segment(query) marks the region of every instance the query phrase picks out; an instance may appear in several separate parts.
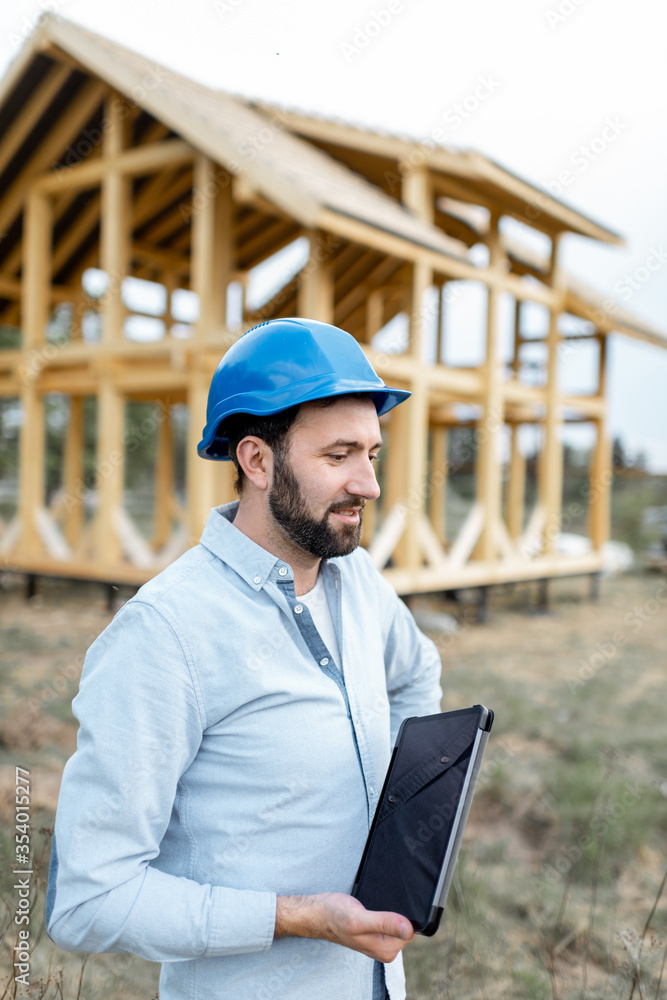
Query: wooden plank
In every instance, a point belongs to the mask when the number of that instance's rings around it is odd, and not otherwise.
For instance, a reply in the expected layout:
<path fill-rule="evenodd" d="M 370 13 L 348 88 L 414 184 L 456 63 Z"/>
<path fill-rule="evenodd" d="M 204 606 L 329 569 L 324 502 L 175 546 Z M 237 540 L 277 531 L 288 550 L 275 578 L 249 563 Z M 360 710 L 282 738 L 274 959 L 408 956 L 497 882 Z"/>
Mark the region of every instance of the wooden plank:
<path fill-rule="evenodd" d="M 23 240 L 23 249 L 24 271 L 21 308 L 22 312 L 23 346 L 27 349 L 38 348 L 44 341 L 45 326 L 48 320 L 50 297 L 52 220 L 51 215 L 52 206 L 46 197 L 34 192 L 28 196 L 25 214 L 25 228 Z"/>
<path fill-rule="evenodd" d="M 610 536 L 610 516 L 611 494 L 613 475 L 612 446 L 607 427 L 606 415 L 604 413 L 595 421 L 596 439 L 591 457 L 589 511 L 588 518 L 591 541 L 595 551 L 600 551 Z M 607 340 L 601 340 L 598 364 L 598 392 L 603 398 L 606 389 L 607 373 L 606 367 L 607 357 Z"/>
<path fill-rule="evenodd" d="M 199 296 L 200 312 L 195 329 L 195 338 L 200 340 L 213 334 L 224 326 L 225 318 L 226 291 L 231 267 L 231 248 L 222 251 L 224 240 L 229 246 L 231 235 L 231 205 L 229 187 L 221 193 L 215 179 L 215 164 L 208 158 L 199 153 L 195 159 L 194 174 L 192 227 L 192 288 Z M 219 273 L 221 253 L 225 258 L 224 273 Z"/>
<path fill-rule="evenodd" d="M 333 271 L 327 260 L 323 259 L 317 232 L 311 230 L 308 234 L 310 241 L 310 256 L 298 279 L 297 311 L 299 316 L 316 320 L 327 323 L 334 323 L 334 290 Z"/>
<path fill-rule="evenodd" d="M 545 555 L 553 554 L 555 547 L 555 541 L 561 521 L 563 477 L 562 416 L 562 398 L 559 385 L 560 367 L 560 336 L 558 325 L 562 307 L 562 290 L 563 280 L 558 260 L 559 248 L 559 237 L 554 237 L 549 280 L 550 286 L 560 295 L 550 310 L 547 344 L 546 410 L 544 428 L 544 446 L 538 486 L 541 502 L 545 509 L 546 515 L 543 549 Z"/>
<path fill-rule="evenodd" d="M 44 506 L 45 431 L 43 401 L 34 384 L 26 384 L 21 393 L 22 421 L 19 439 L 19 494 L 18 513 L 21 527 L 21 531 L 16 554 L 27 559 L 37 558 L 42 555 L 42 547 L 36 520 L 37 510 Z"/>
<path fill-rule="evenodd" d="M 495 523 L 493 529 L 495 536 L 496 549 L 505 561 L 514 561 L 520 558 L 520 555 L 512 541 L 505 523 L 501 517 Z"/>
<path fill-rule="evenodd" d="M 193 148 L 185 141 L 173 138 L 153 143 L 145 143 L 130 149 L 121 150 L 112 157 L 114 169 L 126 177 L 134 177 L 190 162 L 196 154 Z M 34 181 L 35 188 L 43 192 L 53 193 L 73 189 L 82 189 L 93 187 L 102 182 L 109 164 L 106 156 L 102 158 L 89 158 L 66 169 L 47 173 Z"/>
<path fill-rule="evenodd" d="M 447 554 L 433 528 L 427 516 L 423 513 L 418 524 L 417 535 L 426 564 L 435 566 L 447 564 Z"/>
<path fill-rule="evenodd" d="M 142 569 L 149 569 L 156 567 L 157 561 L 149 545 L 143 537 L 132 519 L 122 507 L 116 507 L 113 516 L 113 527 L 120 544 L 121 549 L 132 565 Z"/>
<path fill-rule="evenodd" d="M 95 520 L 95 544 L 96 562 L 102 566 L 115 566 L 120 561 L 120 548 L 117 530 L 116 515 L 122 506 L 123 495 L 124 445 L 124 401 L 108 372 L 100 381 L 98 393 L 98 433 L 96 467 L 97 510 Z"/>
<path fill-rule="evenodd" d="M 384 519 L 381 527 L 368 547 L 369 554 L 376 568 L 380 569 L 384 568 L 391 557 L 405 529 L 407 511 L 404 504 L 397 502 L 391 508 L 388 515 Z"/>
<path fill-rule="evenodd" d="M 423 247 L 401 237 L 379 230 L 368 224 L 339 214 L 329 209 L 322 209 L 318 216 L 318 224 L 322 229 L 399 259 L 414 262 L 420 261 L 437 273 L 454 279 L 480 281 L 485 284 L 506 290 L 521 300 L 538 302 L 548 307 L 557 299 L 551 288 L 532 282 L 528 283 L 513 275 L 487 268 L 477 267 L 469 263 Z"/>
<path fill-rule="evenodd" d="M 545 507 L 539 502 L 534 507 L 525 529 L 519 538 L 517 544 L 517 548 L 523 558 L 533 558 L 539 554 L 542 546 L 542 534 L 546 521 L 547 516 Z"/>
<path fill-rule="evenodd" d="M 456 538 L 451 546 L 447 562 L 448 571 L 457 570 L 464 566 L 470 557 L 476 545 L 484 525 L 485 517 L 484 506 L 477 501 L 472 507 L 461 527 Z"/>
<path fill-rule="evenodd" d="M 602 568 L 602 557 L 600 553 L 591 553 L 585 556 L 575 557 L 556 556 L 536 558 L 533 562 L 473 561 L 457 569 L 450 566 L 425 566 L 415 570 L 392 568 L 385 569 L 383 575 L 400 594 L 436 593 L 441 591 L 496 584 L 598 573 Z"/>
<path fill-rule="evenodd" d="M 43 547 L 49 557 L 56 560 L 66 561 L 71 558 L 71 549 L 49 511 L 43 507 L 37 507 L 35 511 L 35 525 Z"/>
<path fill-rule="evenodd" d="M 429 487 L 430 491 L 429 502 L 429 518 L 436 536 L 443 545 L 446 541 L 446 491 L 449 466 L 448 461 L 448 429 L 441 425 L 431 427 L 431 446 Z"/>
<path fill-rule="evenodd" d="M 523 528 L 525 505 L 525 488 L 526 466 L 525 458 L 519 446 L 520 424 L 512 424 L 511 429 L 511 450 L 509 476 L 507 486 L 506 512 L 509 534 L 512 539 L 520 538 Z"/>
<path fill-rule="evenodd" d="M 368 294 L 366 302 L 366 342 L 370 343 L 375 334 L 383 327 L 384 307 L 384 293 L 382 289 L 375 289 Z"/>
<path fill-rule="evenodd" d="M 36 89 L 30 95 L 21 108 L 20 113 L 15 116 L 13 121 L 2 137 L 2 143 L 0 147 L 0 173 L 2 173 L 7 165 L 33 130 L 36 124 L 48 107 L 53 99 L 61 89 L 71 72 L 69 67 L 57 64 L 51 67 Z"/>
<path fill-rule="evenodd" d="M 401 185 L 401 201 L 419 218 L 433 225 L 435 206 L 430 171 L 425 165 L 410 169 L 403 175 Z"/>
<path fill-rule="evenodd" d="M 13 221 L 22 210 L 23 202 L 34 180 L 42 171 L 50 166 L 76 138 L 94 111 L 99 105 L 107 88 L 99 80 L 86 83 L 67 107 L 57 125 L 48 132 L 40 145 L 27 162 L 16 179 L 4 193 L 0 205 L 0 232 L 6 232 Z"/>
<path fill-rule="evenodd" d="M 84 521 L 83 488 L 83 459 L 84 445 L 83 398 L 79 395 L 71 395 L 69 401 L 69 415 L 65 441 L 63 470 L 64 528 L 65 538 L 70 546 L 74 546 L 81 533 Z"/>
<path fill-rule="evenodd" d="M 377 311 L 377 301 L 375 305 L 377 314 L 375 318 L 378 323 L 376 333 L 383 324 L 384 298 L 383 288 L 390 283 L 394 287 L 405 279 L 409 280 L 408 272 L 403 270 L 404 265 L 392 258 L 385 258 L 374 267 L 345 294 L 341 294 L 341 289 L 336 285 L 335 323 L 340 326 L 354 309 L 362 304 L 368 316 L 369 303 L 374 292 L 380 292 L 381 311 Z"/>
<path fill-rule="evenodd" d="M 488 289 L 487 312 L 486 353 L 482 369 L 484 386 L 482 400 L 483 412 L 478 429 L 478 445 L 476 465 L 476 484 L 477 502 L 485 508 L 485 519 L 479 542 L 478 553 L 480 559 L 491 560 L 496 556 L 496 538 L 493 527 L 501 517 L 502 495 L 501 437 L 504 423 L 502 372 L 499 356 L 499 323 L 500 293 L 496 286 Z M 489 248 L 490 267 L 501 271 L 505 262 L 498 230 L 498 216 L 492 215 L 487 240 Z"/>
<path fill-rule="evenodd" d="M 166 544 L 171 533 L 171 500 L 173 496 L 174 478 L 174 442 L 171 412 L 163 413 L 158 429 L 158 437 L 155 470 L 154 493 L 153 533 L 152 542 L 153 548 L 157 550 Z"/>
<path fill-rule="evenodd" d="M 188 377 L 188 404 L 189 416 L 186 459 L 186 479 L 188 544 L 193 545 L 198 542 L 211 508 L 221 502 L 219 486 L 219 467 L 222 463 L 201 459 L 197 453 L 197 446 L 201 438 L 201 432 L 205 423 L 207 399 L 211 373 L 198 370 L 194 368 Z M 228 466 L 232 463 L 223 463 Z"/>
<path fill-rule="evenodd" d="M 122 114 L 123 107 L 116 94 L 111 94 L 107 99 L 105 111 L 107 122 L 103 143 L 103 159 L 105 171 L 102 183 L 100 250 L 101 267 L 107 273 L 108 283 L 102 302 L 102 338 L 107 345 L 121 341 L 123 337 L 123 322 L 126 312 L 122 299 L 122 282 L 128 272 L 131 216 L 131 189 L 129 180 L 122 175 L 117 165 L 118 156 L 128 141 L 127 126 Z"/>

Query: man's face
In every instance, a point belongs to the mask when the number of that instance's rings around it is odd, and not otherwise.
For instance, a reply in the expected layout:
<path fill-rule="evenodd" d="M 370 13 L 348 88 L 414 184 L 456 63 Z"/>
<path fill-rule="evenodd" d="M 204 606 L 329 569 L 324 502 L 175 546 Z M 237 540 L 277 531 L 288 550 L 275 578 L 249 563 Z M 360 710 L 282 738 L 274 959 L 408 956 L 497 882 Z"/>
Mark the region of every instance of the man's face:
<path fill-rule="evenodd" d="M 273 478 L 268 497 L 269 508 L 276 522 L 293 541 L 310 554 L 320 558 L 328 558 L 349 554 L 359 544 L 363 508 L 367 500 L 377 498 L 380 493 L 373 465 L 381 444 L 380 429 L 375 407 L 371 400 L 342 397 L 330 405 L 304 404 L 289 434 L 287 453 L 274 452 Z"/>

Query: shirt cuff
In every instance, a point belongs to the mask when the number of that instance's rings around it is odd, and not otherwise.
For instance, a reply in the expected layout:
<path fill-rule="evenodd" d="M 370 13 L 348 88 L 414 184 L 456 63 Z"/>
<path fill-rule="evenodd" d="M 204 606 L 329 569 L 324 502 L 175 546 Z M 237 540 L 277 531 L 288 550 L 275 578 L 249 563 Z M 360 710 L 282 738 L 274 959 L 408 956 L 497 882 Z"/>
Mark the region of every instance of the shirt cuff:
<path fill-rule="evenodd" d="M 277 898 L 276 893 L 250 890 L 241 890 L 213 886 L 212 891 L 208 945 L 203 957 L 211 957 L 258 952 L 268 950 L 272 943 L 275 929 Z"/>

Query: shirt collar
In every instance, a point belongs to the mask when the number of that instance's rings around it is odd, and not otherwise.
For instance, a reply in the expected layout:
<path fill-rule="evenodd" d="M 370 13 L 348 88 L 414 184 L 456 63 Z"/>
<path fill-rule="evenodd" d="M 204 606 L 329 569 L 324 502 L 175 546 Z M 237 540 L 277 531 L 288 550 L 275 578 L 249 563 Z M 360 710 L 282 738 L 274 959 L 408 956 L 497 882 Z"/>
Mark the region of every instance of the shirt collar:
<path fill-rule="evenodd" d="M 239 500 L 213 508 L 210 513 L 200 540 L 201 544 L 232 568 L 246 583 L 256 591 L 260 590 L 271 576 L 281 574 L 277 578 L 283 580 L 293 580 L 293 569 L 286 563 L 260 546 L 232 524 L 239 505 Z M 279 571 L 284 568 L 288 571 L 285 574 Z"/>

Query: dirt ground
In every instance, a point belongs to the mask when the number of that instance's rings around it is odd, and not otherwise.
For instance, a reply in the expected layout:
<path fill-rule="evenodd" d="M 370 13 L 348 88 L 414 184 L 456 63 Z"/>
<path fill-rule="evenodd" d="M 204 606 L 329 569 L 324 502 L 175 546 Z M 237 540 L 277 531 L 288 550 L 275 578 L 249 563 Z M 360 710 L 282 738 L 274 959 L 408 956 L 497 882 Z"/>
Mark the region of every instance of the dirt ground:
<path fill-rule="evenodd" d="M 538 611 L 532 586 L 493 590 L 486 624 L 473 624 L 465 606 L 427 598 L 414 602 L 414 612 L 448 612 L 457 621 L 453 633 L 427 629 L 442 653 L 445 710 L 481 702 L 496 710 L 496 720 L 461 854 L 457 875 L 439 933 L 432 939 L 418 939 L 405 950 L 409 1000 L 585 998 L 630 998 L 631 989 L 640 1000 L 667 998 L 667 891 L 658 898 L 667 860 L 667 576 L 629 575 L 602 581 L 599 600 L 589 600 L 587 580 L 566 580 L 551 584 L 549 611 Z M 43 901 L 49 845 L 62 768 L 76 745 L 76 725 L 70 711 L 86 649 L 111 619 L 101 587 L 43 581 L 36 596 L 26 601 L 20 580 L 5 577 L 0 595 L 0 818 L 5 862 L 13 848 L 15 767 L 30 771 L 32 836 L 37 863 L 33 889 L 33 964 L 31 997 L 151 999 L 157 990 L 157 967 L 128 956 L 69 956 L 52 946 L 43 932 Z M 11 877 L 3 879 L 0 995 L 12 978 Z M 117 607 L 131 592 L 119 593 Z"/>

